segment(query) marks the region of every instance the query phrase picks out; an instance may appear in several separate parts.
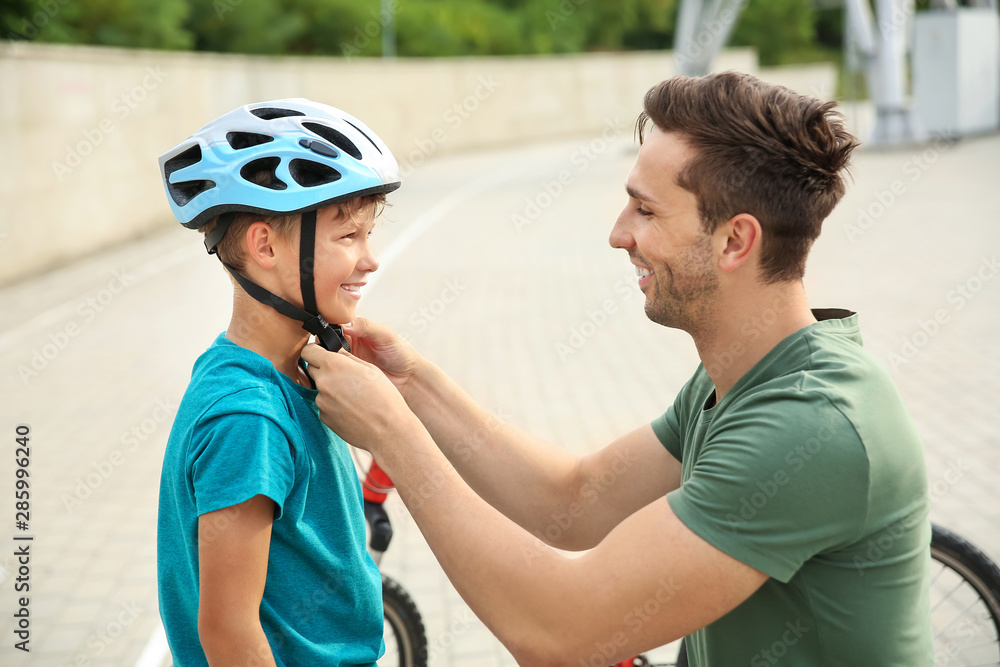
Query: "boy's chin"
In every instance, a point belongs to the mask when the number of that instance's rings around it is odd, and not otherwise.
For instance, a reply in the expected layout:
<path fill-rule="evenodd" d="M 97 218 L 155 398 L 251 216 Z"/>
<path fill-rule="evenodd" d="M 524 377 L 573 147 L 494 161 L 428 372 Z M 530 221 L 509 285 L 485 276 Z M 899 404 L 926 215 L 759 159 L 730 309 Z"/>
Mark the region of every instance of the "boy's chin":
<path fill-rule="evenodd" d="M 321 309 L 321 312 L 329 324 L 333 325 L 342 325 L 351 322 L 355 317 L 356 309 L 335 308 L 337 309 Z"/>

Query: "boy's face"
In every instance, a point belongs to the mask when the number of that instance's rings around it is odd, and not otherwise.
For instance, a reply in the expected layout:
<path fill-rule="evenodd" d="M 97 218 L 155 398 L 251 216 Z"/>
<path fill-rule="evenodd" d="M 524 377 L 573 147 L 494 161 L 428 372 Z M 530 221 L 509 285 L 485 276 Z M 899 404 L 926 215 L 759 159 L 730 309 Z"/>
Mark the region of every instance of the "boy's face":
<path fill-rule="evenodd" d="M 337 204 L 317 210 L 317 217 L 315 245 L 314 286 L 319 311 L 327 321 L 334 324 L 346 324 L 354 319 L 361 288 L 367 281 L 368 275 L 380 266 L 371 251 L 369 237 L 375 224 L 374 205 L 355 210 L 353 218 L 349 215 L 341 216 Z M 296 295 L 295 304 L 302 306 L 301 292 L 298 280 L 298 234 L 289 240 L 288 249 L 294 257 L 283 274 L 287 282 L 287 293 Z"/>
<path fill-rule="evenodd" d="M 357 210 L 353 217 L 340 215 L 338 206 L 329 206 L 317 211 L 314 278 L 317 303 L 321 312 L 329 323 L 344 324 L 354 320 L 357 304 L 361 297 L 360 290 L 367 281 L 368 275 L 377 269 L 379 264 L 372 252 L 369 241 L 375 222 L 373 205 Z"/>

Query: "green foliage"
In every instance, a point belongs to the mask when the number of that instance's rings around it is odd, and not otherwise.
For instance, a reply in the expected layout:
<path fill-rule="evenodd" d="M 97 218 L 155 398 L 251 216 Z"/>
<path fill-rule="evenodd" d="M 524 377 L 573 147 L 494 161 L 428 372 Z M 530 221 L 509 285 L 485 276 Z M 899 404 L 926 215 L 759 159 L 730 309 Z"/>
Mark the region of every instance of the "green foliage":
<path fill-rule="evenodd" d="M 1 0 L 0 20 L 6 37 L 55 42 L 109 45 L 126 47 L 268 54 L 380 56 L 385 23 L 394 18 L 398 55 L 415 57 L 557 53 L 672 48 L 680 0 L 401 0 L 387 0 L 391 10 L 384 15 L 382 0 Z M 810 9 L 810 0 L 750 0 L 746 5 L 729 43 L 757 47 L 762 65 L 778 64 L 797 54 L 808 53 L 816 40 L 822 48 L 839 49 L 842 38 L 842 9 Z"/>
<path fill-rule="evenodd" d="M 422 0 L 422 2 L 403 2 L 397 17 L 397 53 L 404 56 L 443 56 L 505 54 L 513 54 L 525 52 L 519 17 L 516 13 L 504 10 L 500 5 L 482 0 Z"/>
<path fill-rule="evenodd" d="M 193 45 L 192 35 L 182 27 L 189 10 L 189 0 L 89 0 L 82 2 L 63 0 L 37 0 L 33 2 L 15 2 L 14 11 L 5 10 L 1 16 L 8 31 L 24 38 L 50 42 L 97 44 L 114 46 L 162 49 L 186 49 Z"/>
<path fill-rule="evenodd" d="M 255 54 L 287 53 L 289 44 L 302 30 L 303 20 L 301 14 L 287 11 L 289 2 L 260 2 L 237 0 L 214 0 L 191 3 L 191 11 L 186 27 L 194 36 L 194 48 L 201 51 L 232 52 Z"/>
<path fill-rule="evenodd" d="M 780 63 L 782 54 L 809 46 L 812 42 L 814 34 L 813 13 L 809 5 L 809 0 L 760 0 L 746 4 L 730 39 L 731 44 L 757 47 L 761 66 L 772 66 Z"/>

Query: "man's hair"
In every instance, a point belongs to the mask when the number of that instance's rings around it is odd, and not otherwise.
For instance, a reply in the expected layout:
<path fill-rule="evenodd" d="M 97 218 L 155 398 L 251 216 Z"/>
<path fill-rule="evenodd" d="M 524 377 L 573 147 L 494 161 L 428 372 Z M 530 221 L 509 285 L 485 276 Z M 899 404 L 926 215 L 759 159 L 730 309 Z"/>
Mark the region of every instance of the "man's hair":
<path fill-rule="evenodd" d="M 824 102 L 738 72 L 726 72 L 698 78 L 675 76 L 649 89 L 636 125 L 641 144 L 648 120 L 660 130 L 680 134 L 696 152 L 676 179 L 679 186 L 695 194 L 704 229 L 708 234 L 737 214 L 744 213 L 757 217 L 763 231 L 761 250 L 761 278 L 767 283 L 802 279 L 809 249 L 820 233 L 822 223 L 846 191 L 842 171 L 848 166 L 851 152 L 860 142 L 846 130 L 841 114 L 833 110 L 836 102 Z"/>
<path fill-rule="evenodd" d="M 277 234 L 287 239 L 292 237 L 300 218 L 299 214 L 273 216 L 243 212 L 238 212 L 217 248 L 217 254 L 224 263 L 241 272 L 245 270 L 246 260 L 243 240 L 249 227 L 255 222 L 262 221 L 270 225 Z M 386 196 L 383 192 L 354 198 L 337 203 L 340 217 L 350 219 L 357 224 L 362 223 L 356 216 L 362 211 L 374 205 L 374 216 L 379 217 L 386 203 Z M 264 171 L 256 173 L 250 180 L 259 185 L 269 186 L 274 177 L 272 172 Z M 206 235 L 215 229 L 218 222 L 217 216 L 199 230 Z"/>

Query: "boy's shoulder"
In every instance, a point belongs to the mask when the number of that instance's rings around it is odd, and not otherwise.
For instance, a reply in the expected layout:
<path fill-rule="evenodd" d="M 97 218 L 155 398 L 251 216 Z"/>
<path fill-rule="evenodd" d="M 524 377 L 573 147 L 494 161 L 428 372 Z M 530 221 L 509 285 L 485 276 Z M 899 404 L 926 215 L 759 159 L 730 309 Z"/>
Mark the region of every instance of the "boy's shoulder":
<path fill-rule="evenodd" d="M 179 416 L 183 415 L 189 422 L 203 422 L 211 418 L 240 413 L 258 414 L 278 422 L 291 418 L 291 410 L 277 371 L 267 359 L 228 340 L 224 333 L 219 335 L 213 343 L 195 362 L 190 381 L 179 409 Z"/>

